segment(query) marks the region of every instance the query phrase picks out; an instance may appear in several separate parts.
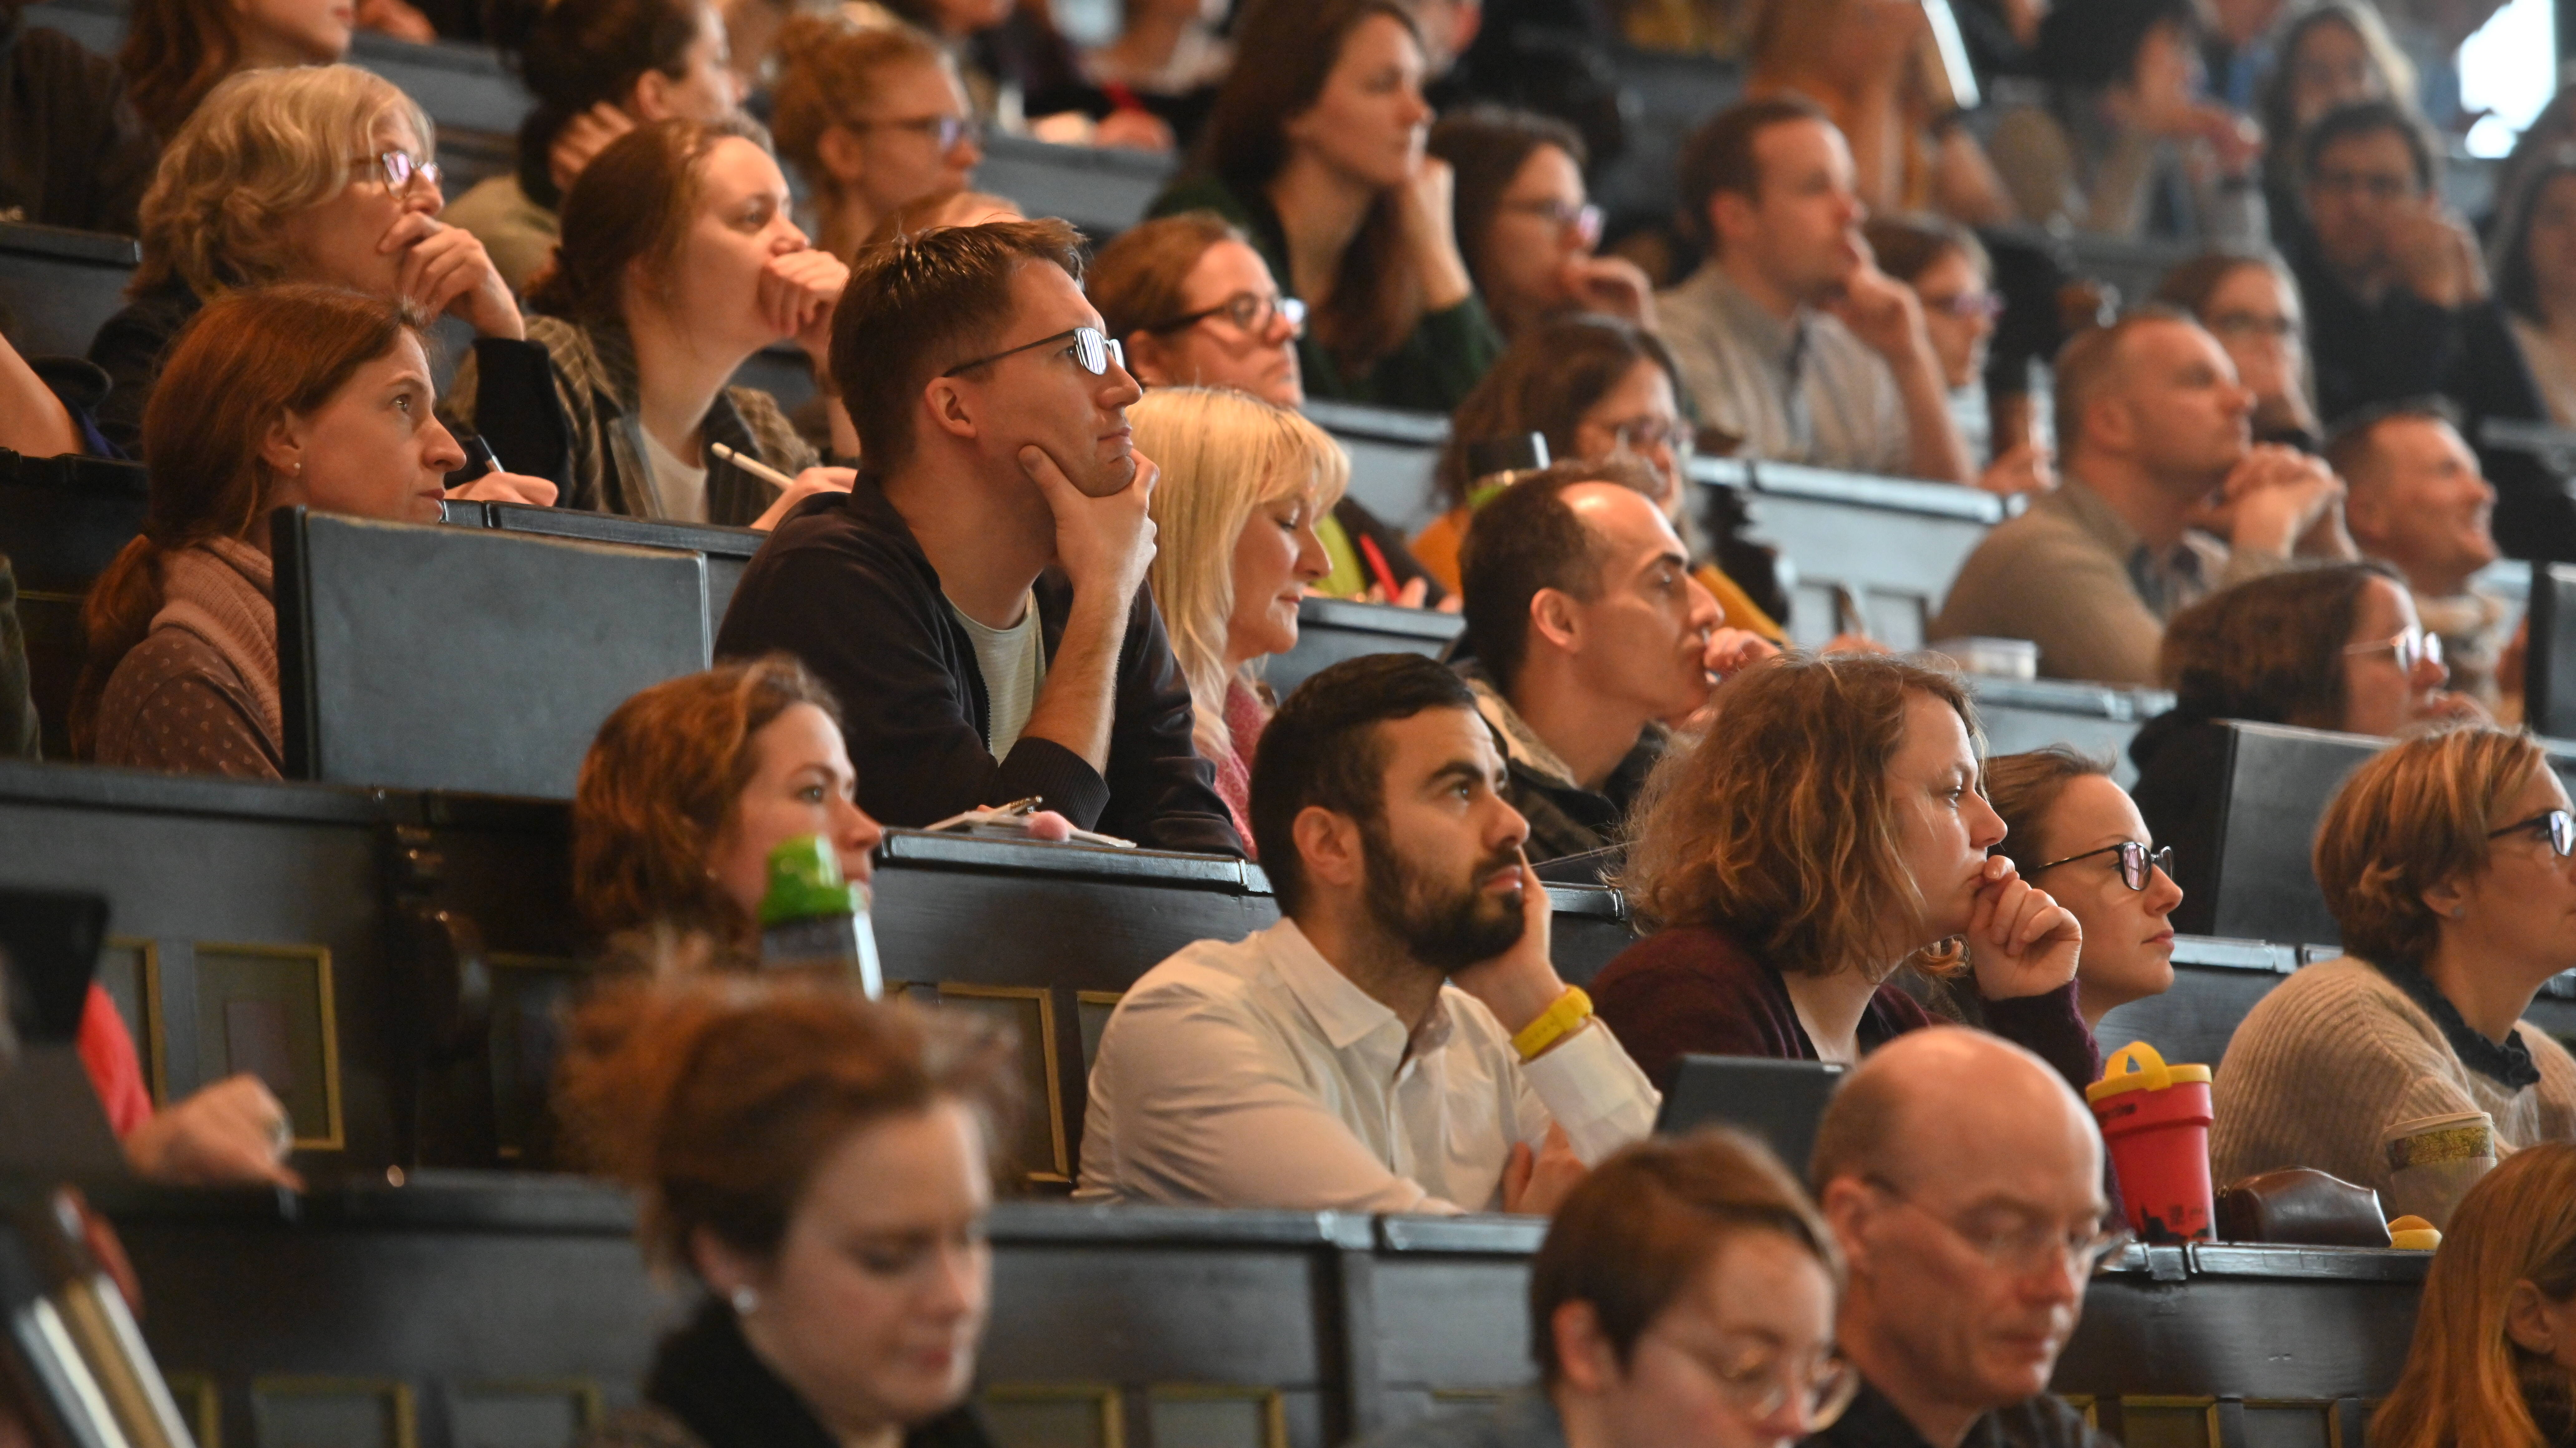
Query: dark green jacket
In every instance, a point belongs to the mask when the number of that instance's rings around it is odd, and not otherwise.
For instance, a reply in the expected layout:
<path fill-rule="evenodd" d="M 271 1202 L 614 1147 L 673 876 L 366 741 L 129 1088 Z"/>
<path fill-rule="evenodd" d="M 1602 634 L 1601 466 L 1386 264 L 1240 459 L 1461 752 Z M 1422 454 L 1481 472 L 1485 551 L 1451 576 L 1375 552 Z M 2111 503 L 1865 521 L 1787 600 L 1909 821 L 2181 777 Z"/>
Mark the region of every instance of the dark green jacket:
<path fill-rule="evenodd" d="M 1298 354 L 1305 388 L 1309 396 L 1444 414 L 1453 410 L 1503 352 L 1504 342 L 1480 298 L 1471 293 L 1462 303 L 1425 315 L 1405 342 L 1358 376 L 1349 376 L 1311 334 L 1298 342 Z M 1294 295 L 1283 226 L 1265 195 L 1241 195 L 1215 176 L 1201 175 L 1179 180 L 1154 201 L 1149 214 L 1158 217 L 1196 210 L 1213 211 L 1244 230 L 1286 295 Z"/>

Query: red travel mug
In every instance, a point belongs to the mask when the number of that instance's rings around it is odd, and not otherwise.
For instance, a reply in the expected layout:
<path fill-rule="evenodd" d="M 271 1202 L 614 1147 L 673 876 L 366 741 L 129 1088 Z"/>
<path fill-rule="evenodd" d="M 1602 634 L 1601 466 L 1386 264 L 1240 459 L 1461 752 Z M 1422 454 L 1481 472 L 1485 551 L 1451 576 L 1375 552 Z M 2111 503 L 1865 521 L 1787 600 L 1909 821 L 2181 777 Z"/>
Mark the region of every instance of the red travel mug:
<path fill-rule="evenodd" d="M 2213 1240 L 2214 1209 L 2207 1134 L 2213 1121 L 2210 1068 L 2205 1065 L 2168 1065 L 2151 1045 L 2141 1041 L 2124 1048 L 2106 1061 L 2104 1077 L 2085 1090 L 2115 1166 L 2129 1224 L 2142 1242 L 2165 1244 Z"/>

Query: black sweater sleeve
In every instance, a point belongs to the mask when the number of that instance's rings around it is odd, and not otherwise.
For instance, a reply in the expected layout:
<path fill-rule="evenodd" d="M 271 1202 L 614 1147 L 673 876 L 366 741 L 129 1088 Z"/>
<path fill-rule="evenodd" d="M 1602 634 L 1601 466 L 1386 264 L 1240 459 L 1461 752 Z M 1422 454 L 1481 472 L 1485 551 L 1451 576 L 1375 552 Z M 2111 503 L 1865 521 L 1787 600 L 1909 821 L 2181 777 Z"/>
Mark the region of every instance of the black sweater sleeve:
<path fill-rule="evenodd" d="M 89 348 L 88 359 L 109 374 L 111 386 L 93 416 L 99 432 L 129 457 L 145 461 L 142 443 L 142 419 L 166 349 L 195 307 L 180 308 L 158 298 L 144 298 L 126 306 L 104 323 Z"/>
<path fill-rule="evenodd" d="M 547 348 L 541 342 L 478 336 L 472 345 L 476 365 L 475 432 L 486 440 L 507 472 L 546 478 L 564 488 L 569 482 L 568 433 Z"/>

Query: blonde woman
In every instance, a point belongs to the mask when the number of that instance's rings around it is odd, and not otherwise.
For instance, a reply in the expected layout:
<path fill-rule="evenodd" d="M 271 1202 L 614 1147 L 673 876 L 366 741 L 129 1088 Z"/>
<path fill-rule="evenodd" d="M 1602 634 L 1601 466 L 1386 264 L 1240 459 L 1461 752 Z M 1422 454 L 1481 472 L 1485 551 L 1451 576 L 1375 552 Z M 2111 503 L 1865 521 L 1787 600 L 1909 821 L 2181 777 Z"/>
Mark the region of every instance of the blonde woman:
<path fill-rule="evenodd" d="M 2576 1192 L 2576 1146 L 2549 1143 L 2516 1153 L 2477 1183 L 2464 1198 L 2428 1274 L 2406 1370 L 2369 1427 L 2375 1448 L 2542 1448 L 2576 1441 Z"/>
<path fill-rule="evenodd" d="M 1300 597 L 1330 567 L 1316 526 L 1341 498 L 1349 479 L 1348 459 L 1330 435 L 1298 414 L 1230 389 L 1175 388 L 1152 391 L 1127 410 L 1137 449 L 1162 467 L 1150 504 L 1158 544 L 1148 577 L 1193 700 L 1196 746 L 1215 766 L 1218 787 L 1246 844 L 1253 839 L 1249 819 L 1250 770 L 1259 735 L 1271 708 L 1256 682 L 1255 662 L 1296 646 Z"/>
<path fill-rule="evenodd" d="M 815 202 L 817 248 L 847 261 L 875 226 L 898 208 L 928 195 L 967 188 L 983 155 L 969 103 L 952 58 L 932 38 L 903 23 L 858 25 L 842 14 L 796 16 L 780 33 L 781 70 L 774 94 L 774 134 L 780 156 L 803 178 Z"/>
<path fill-rule="evenodd" d="M 455 315 L 474 328 L 486 386 L 543 385 L 545 352 L 527 343 L 519 309 L 479 240 L 442 222 L 433 128 L 421 108 L 390 82 L 353 66 L 328 66 L 248 71 L 218 84 L 170 141 L 141 207 L 142 259 L 125 307 L 102 326 L 88 354 L 115 383 L 96 414 L 102 435 L 129 455 L 143 457 L 142 421 L 163 359 L 181 328 L 209 301 L 228 290 L 291 281 L 326 283 Z M 515 462 L 529 449 L 496 439 L 496 451 Z"/>

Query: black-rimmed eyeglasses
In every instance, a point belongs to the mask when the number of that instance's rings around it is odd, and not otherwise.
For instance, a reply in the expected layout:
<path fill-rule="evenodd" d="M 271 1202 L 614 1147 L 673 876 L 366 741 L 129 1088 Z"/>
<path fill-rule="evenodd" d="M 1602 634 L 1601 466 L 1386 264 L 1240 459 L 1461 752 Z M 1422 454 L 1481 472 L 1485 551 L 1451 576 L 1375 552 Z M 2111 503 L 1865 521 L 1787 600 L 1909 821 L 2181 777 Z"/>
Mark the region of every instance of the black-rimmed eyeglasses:
<path fill-rule="evenodd" d="M 1246 291 L 1235 294 L 1220 304 L 1136 329 L 1143 332 L 1157 335 L 1178 331 L 1206 320 L 1221 316 L 1246 335 L 1258 337 L 1268 331 L 1275 316 L 1287 319 L 1292 337 L 1303 337 L 1308 311 L 1305 302 L 1297 298 Z"/>
<path fill-rule="evenodd" d="M 2486 837 L 2491 840 L 2517 833 L 2529 832 L 2546 841 L 2557 855 L 2565 857 L 2576 853 L 2576 819 L 2566 809 L 2553 809 L 2491 832 Z"/>
<path fill-rule="evenodd" d="M 2117 852 L 2119 874 L 2124 884 L 2135 892 L 2147 888 L 2151 870 L 2160 871 L 2170 877 L 2173 860 L 2173 849 L 2169 846 L 2150 851 L 2146 846 L 2136 841 L 2123 841 L 2116 844 L 2046 863 L 2021 872 L 2025 880 L 2044 871 L 2104 854 Z"/>
<path fill-rule="evenodd" d="M 1082 369 L 1095 376 L 1104 375 L 1113 361 L 1123 370 L 1126 366 L 1122 345 L 1097 328 L 1078 327 L 953 366 L 939 375 L 949 378 L 1020 353 L 1044 348 L 1057 343 L 1069 343 L 1065 350 Z"/>

